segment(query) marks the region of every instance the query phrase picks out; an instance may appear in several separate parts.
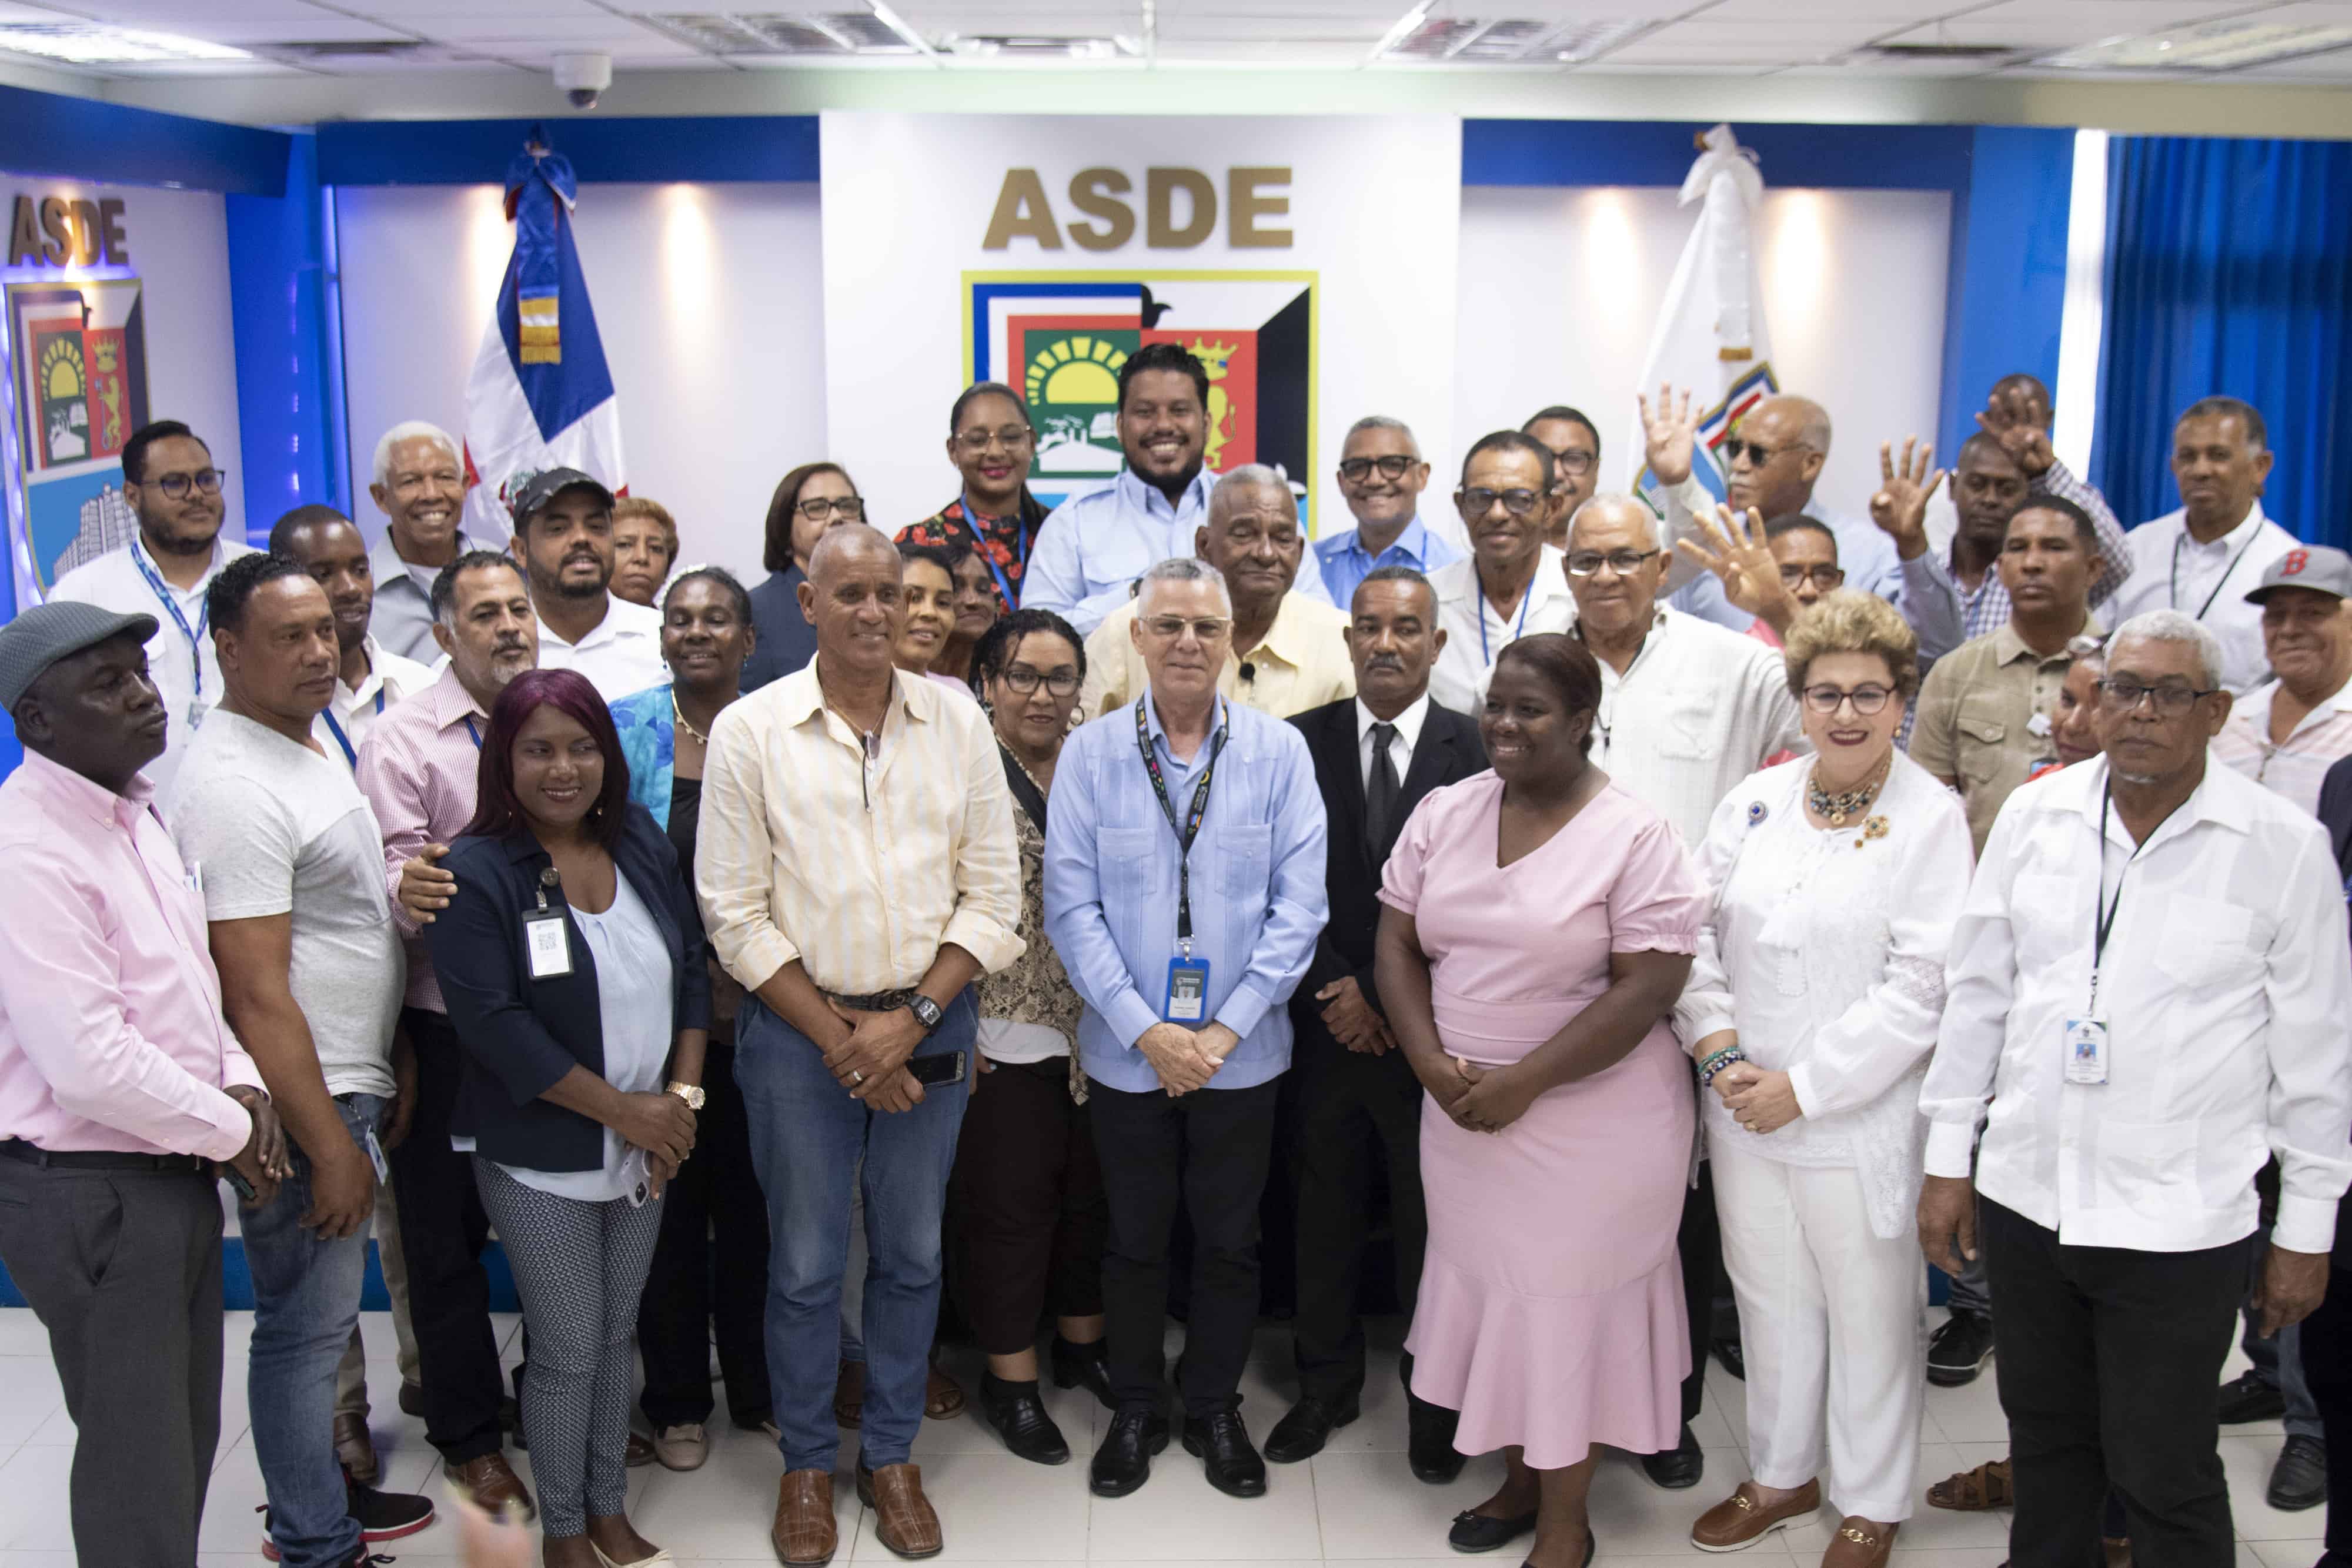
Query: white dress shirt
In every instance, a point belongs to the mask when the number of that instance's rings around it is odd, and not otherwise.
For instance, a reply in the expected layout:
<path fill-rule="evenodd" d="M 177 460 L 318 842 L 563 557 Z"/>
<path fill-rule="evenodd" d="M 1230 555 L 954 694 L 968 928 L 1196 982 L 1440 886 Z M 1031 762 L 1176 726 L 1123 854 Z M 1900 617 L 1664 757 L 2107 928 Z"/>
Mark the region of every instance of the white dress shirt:
<path fill-rule="evenodd" d="M 1390 744 L 1389 754 L 1400 789 L 1409 770 L 1413 752 L 1432 700 L 1425 689 L 1422 695 L 1390 722 L 1397 732 Z M 1381 722 L 1359 696 L 1356 703 L 1359 724 L 1359 750 L 1360 772 L 1366 788 L 1370 789 L 1375 745 L 1372 727 Z"/>
<path fill-rule="evenodd" d="M 2326 831 L 2307 813 L 2228 768 L 2210 765 L 2197 790 L 2136 850 L 2119 815 L 2101 811 L 2110 777 L 2104 758 L 2049 774 L 2013 793 L 1994 826 L 1952 939 L 1947 1004 L 1920 1104 L 1931 1122 L 1924 1163 L 1929 1176 L 1967 1177 L 1978 1124 L 1986 1125 L 1975 1171 L 1979 1193 L 2058 1235 L 2061 1244 L 2168 1252 L 2210 1249 L 2246 1237 L 2257 1225 L 2256 1174 L 2274 1153 L 2282 1171 L 2274 1242 L 2289 1251 L 2328 1253 L 2338 1201 L 2352 1176 L 2352 982 L 2344 896 Z M 2099 970 L 2097 1008 L 2108 1029 L 2107 1082 L 2067 1082 L 2065 1029 L 2090 1010 L 2097 902 L 2120 898 Z"/>
<path fill-rule="evenodd" d="M 371 621 L 371 634 L 395 653 L 430 664 L 440 656 L 432 632 L 431 588 L 443 568 L 411 564 L 400 557 L 388 530 L 369 553 L 374 599 Z M 504 549 L 504 541 L 478 539 L 460 531 L 453 542 L 457 555 L 486 549 Z"/>
<path fill-rule="evenodd" d="M 2294 536 L 2267 517 L 2258 499 L 2237 528 L 2210 543 L 2200 543 L 2188 533 L 2183 509 L 2132 528 L 2125 537 L 2131 559 L 2131 573 L 2112 600 L 2108 618 L 2112 625 L 2147 611 L 2171 608 L 2198 619 L 2221 640 L 2224 652 L 2223 686 L 2242 695 L 2267 679 L 2268 660 L 2262 635 L 2260 606 L 2246 602 L 2242 595 L 2259 584 L 2267 567 L 2298 545 Z"/>
<path fill-rule="evenodd" d="M 314 722 L 312 735 L 330 759 L 341 762 L 348 769 L 355 769 L 358 749 L 384 709 L 431 685 L 436 677 L 425 665 L 384 649 L 371 632 L 364 642 L 370 670 L 356 689 L 338 679 L 331 702 Z"/>
<path fill-rule="evenodd" d="M 2272 710 L 2283 685 L 2274 679 L 2238 701 L 2212 746 L 2212 755 L 2316 818 L 2325 778 L 2335 762 L 2352 753 L 2352 684 L 2339 689 L 2306 712 L 2283 743 L 2271 741 Z"/>
<path fill-rule="evenodd" d="M 225 528 L 215 540 L 213 557 L 200 580 L 185 591 L 173 588 L 156 572 L 169 600 L 159 596 L 132 554 L 134 550 L 153 569 L 143 544 L 136 542 L 77 567 L 56 581 L 47 599 L 91 603 L 118 613 L 152 615 L 159 629 L 147 644 L 151 677 L 169 714 L 165 752 L 142 771 L 161 795 L 168 789 L 202 714 L 217 705 L 224 688 L 205 610 L 205 595 L 212 581 L 230 560 L 256 552 Z"/>
<path fill-rule="evenodd" d="M 589 679 L 607 704 L 667 681 L 670 677 L 660 650 L 661 612 L 638 605 L 607 593 L 605 617 L 576 643 L 565 642 L 541 619 L 538 625 L 540 669 L 573 669 Z"/>
<path fill-rule="evenodd" d="M 1531 584 L 1510 617 L 1505 618 L 1486 599 L 1479 583 L 1475 557 L 1462 559 L 1429 576 L 1438 600 L 1438 622 L 1448 637 L 1431 674 L 1430 695 L 1441 704 L 1475 719 L 1482 711 L 1496 657 L 1511 642 L 1522 636 L 1567 631 L 1574 620 L 1575 605 L 1567 582 L 1563 551 L 1545 544 Z"/>

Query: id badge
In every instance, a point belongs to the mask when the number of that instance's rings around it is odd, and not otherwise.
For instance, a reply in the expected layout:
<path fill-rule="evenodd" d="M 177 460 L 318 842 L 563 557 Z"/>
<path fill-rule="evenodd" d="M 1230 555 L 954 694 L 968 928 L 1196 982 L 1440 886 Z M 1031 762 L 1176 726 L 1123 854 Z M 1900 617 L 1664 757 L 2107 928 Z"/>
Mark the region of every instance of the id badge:
<path fill-rule="evenodd" d="M 1210 962 L 1204 958 L 1187 958 L 1179 956 L 1170 960 L 1167 996 L 1162 1016 L 1166 1021 L 1195 1027 L 1205 1021 L 1207 993 L 1211 970 Z"/>
<path fill-rule="evenodd" d="M 364 1134 L 364 1148 L 373 1165 L 380 1186 L 390 1185 L 390 1172 L 387 1159 L 373 1128 L 367 1128 Z"/>
<path fill-rule="evenodd" d="M 2064 1081 L 2072 1084 L 2096 1085 L 2108 1082 L 2108 1030 L 2105 1020 L 2095 1019 L 2067 1019 L 2064 1030 Z"/>
<path fill-rule="evenodd" d="M 560 909 L 530 913 L 523 917 L 529 970 L 531 979 L 540 980 L 568 977 L 572 973 L 565 921 Z"/>

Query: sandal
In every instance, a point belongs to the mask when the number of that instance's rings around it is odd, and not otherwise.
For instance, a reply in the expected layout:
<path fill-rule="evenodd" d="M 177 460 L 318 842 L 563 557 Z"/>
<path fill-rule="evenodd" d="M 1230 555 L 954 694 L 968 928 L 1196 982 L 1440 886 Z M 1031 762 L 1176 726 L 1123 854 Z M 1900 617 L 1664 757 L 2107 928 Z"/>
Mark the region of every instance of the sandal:
<path fill-rule="evenodd" d="M 1957 1473 L 1928 1488 L 1926 1499 L 1932 1507 L 1962 1511 L 1980 1511 L 2011 1505 L 2013 1499 L 2011 1459 L 1990 1460 L 1970 1469 Z"/>
<path fill-rule="evenodd" d="M 861 1425 L 866 1379 L 865 1363 L 842 1360 L 839 1364 L 833 1406 L 838 1427 L 854 1429 Z"/>
<path fill-rule="evenodd" d="M 949 1374 L 935 1365 L 929 1368 L 926 1392 L 925 1415 L 929 1419 L 950 1419 L 961 1416 L 966 1408 L 966 1396 L 963 1390 Z"/>

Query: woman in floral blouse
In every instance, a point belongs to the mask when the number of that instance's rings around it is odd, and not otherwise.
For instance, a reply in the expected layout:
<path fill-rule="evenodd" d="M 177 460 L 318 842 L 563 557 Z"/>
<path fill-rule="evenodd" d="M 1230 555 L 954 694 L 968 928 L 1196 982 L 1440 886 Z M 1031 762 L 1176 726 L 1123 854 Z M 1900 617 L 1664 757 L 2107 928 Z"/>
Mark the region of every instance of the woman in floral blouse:
<path fill-rule="evenodd" d="M 1047 509 L 1030 494 L 1025 483 L 1035 455 L 1035 440 L 1025 405 L 1015 391 L 1000 383 L 983 381 L 965 390 L 953 403 L 946 452 L 962 477 L 960 496 L 933 517 L 904 528 L 896 538 L 902 543 L 967 546 L 974 550 L 990 575 L 1001 613 L 1018 608 L 1028 556 Z"/>

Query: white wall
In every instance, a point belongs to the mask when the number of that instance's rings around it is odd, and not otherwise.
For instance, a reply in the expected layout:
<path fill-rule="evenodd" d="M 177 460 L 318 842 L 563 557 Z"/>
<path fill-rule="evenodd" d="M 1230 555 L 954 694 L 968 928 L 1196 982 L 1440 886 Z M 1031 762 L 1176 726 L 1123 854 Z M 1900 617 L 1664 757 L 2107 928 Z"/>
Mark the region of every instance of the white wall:
<path fill-rule="evenodd" d="M 591 184 L 575 210 L 580 254 L 619 399 L 629 490 L 665 504 L 678 520 L 687 559 L 728 565 L 753 583 L 761 580 L 761 525 L 773 484 L 793 465 L 823 455 L 825 442 L 820 235 L 815 184 Z M 365 494 L 374 446 L 383 431 L 404 419 L 425 418 L 463 436 L 465 382 L 489 318 L 513 240 L 498 186 L 349 188 L 337 193 L 353 497 L 371 538 L 384 524 Z"/>
<path fill-rule="evenodd" d="M 1538 408 L 1558 402 L 1579 406 L 1598 423 L 1603 439 L 1603 486 L 1622 488 L 1638 455 L 1627 451 L 1637 381 L 1664 291 L 1697 211 L 1679 207 L 1670 189 L 1603 187 L 1566 189 L 1472 187 L 1463 191 L 1455 433 L 1462 446 L 1486 431 L 1516 427 Z M 1942 193 L 1778 190 L 1768 192 L 1757 236 L 1776 371 L 1782 388 L 1815 397 L 1831 412 L 1837 437 L 1818 491 L 1828 503 L 1860 515 L 1878 480 L 1877 443 L 1934 431 L 1938 402 L 1950 205 Z M 1450 487 L 1459 473 L 1440 463 L 1431 488 Z"/>

